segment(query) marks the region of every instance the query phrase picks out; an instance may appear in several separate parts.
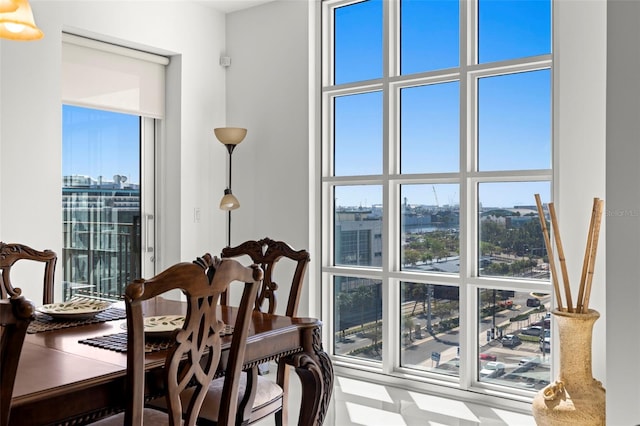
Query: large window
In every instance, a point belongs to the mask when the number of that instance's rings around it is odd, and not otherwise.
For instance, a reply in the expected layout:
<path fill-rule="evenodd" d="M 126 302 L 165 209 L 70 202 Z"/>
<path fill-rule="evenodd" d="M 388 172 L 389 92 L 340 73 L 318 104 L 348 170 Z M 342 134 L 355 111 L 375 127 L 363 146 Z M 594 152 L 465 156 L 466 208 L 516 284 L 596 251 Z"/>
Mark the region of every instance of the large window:
<path fill-rule="evenodd" d="M 323 281 L 333 317 L 326 320 L 333 334 L 331 351 L 338 366 L 358 368 L 476 391 L 530 398 L 551 380 L 550 290 L 548 262 L 534 196 L 540 194 L 544 204 L 552 200 L 552 101 L 551 0 L 371 0 L 350 2 L 325 0 L 323 4 L 323 74 L 322 78 L 323 144 Z"/>

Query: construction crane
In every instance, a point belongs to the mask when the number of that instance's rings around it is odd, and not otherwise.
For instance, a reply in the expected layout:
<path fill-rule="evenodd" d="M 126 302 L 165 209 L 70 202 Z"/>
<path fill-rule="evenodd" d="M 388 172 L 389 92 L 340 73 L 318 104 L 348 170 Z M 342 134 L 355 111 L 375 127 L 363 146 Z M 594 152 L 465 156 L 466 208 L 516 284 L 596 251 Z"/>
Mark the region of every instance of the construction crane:
<path fill-rule="evenodd" d="M 439 209 L 439 203 L 437 194 L 436 190 L 435 185 L 432 185 L 432 187 L 435 199 L 437 209 L 438 207 Z"/>

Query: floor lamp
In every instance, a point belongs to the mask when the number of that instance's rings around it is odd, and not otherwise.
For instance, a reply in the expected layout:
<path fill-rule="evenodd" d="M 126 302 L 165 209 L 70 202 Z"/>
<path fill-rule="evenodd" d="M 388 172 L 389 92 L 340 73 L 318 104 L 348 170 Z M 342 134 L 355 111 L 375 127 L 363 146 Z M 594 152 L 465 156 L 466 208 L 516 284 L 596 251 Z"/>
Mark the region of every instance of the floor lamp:
<path fill-rule="evenodd" d="M 214 129 L 215 136 L 227 148 L 229 160 L 227 188 L 224 190 L 224 194 L 220 202 L 219 208 L 222 210 L 228 211 L 227 227 L 227 246 L 231 247 L 231 211 L 240 207 L 240 204 L 237 198 L 233 195 L 231 187 L 232 169 L 232 155 L 233 151 L 238 144 L 242 142 L 246 135 L 248 129 L 231 127 L 224 128 L 218 128 Z"/>

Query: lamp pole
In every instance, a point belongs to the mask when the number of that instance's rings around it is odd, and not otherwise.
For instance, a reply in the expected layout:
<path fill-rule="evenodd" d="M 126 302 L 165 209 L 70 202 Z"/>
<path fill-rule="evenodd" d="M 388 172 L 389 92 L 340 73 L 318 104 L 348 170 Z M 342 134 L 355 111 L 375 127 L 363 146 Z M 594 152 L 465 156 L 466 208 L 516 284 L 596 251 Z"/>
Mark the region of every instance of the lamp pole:
<path fill-rule="evenodd" d="M 231 187 L 232 183 L 232 154 L 237 144 L 239 144 L 244 138 L 246 136 L 247 130 L 243 128 L 227 127 L 229 128 L 218 128 L 214 129 L 214 133 L 219 141 L 224 144 L 228 152 L 229 163 L 228 170 L 227 187 L 224 191 L 224 195 L 220 202 L 220 209 L 228 211 L 227 220 L 227 246 L 230 247 L 231 243 L 231 211 L 240 207 L 240 204 L 237 198 L 233 195 Z"/>
<path fill-rule="evenodd" d="M 230 144 L 226 144 L 228 152 L 229 163 L 228 172 L 228 186 L 229 192 L 231 195 L 232 183 L 232 153 L 236 145 Z M 229 209 L 227 213 L 228 213 L 227 224 L 227 247 L 231 247 L 231 209 Z M 225 193 L 226 195 L 226 190 Z"/>

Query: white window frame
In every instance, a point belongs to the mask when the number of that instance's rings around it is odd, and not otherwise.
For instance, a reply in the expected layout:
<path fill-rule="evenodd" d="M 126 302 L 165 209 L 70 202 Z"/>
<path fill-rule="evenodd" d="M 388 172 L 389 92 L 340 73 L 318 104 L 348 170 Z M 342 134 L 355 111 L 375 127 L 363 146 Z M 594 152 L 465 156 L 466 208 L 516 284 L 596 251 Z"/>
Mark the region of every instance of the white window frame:
<path fill-rule="evenodd" d="M 552 293 L 549 282 L 531 281 L 512 281 L 497 277 L 478 277 L 475 268 L 477 253 L 477 182 L 508 182 L 518 180 L 551 182 L 552 199 L 557 186 L 555 180 L 557 161 L 552 160 L 553 168 L 512 172 L 480 172 L 472 170 L 466 165 L 475 161 L 475 97 L 478 78 L 491 75 L 550 68 L 552 81 L 557 77 L 553 65 L 553 54 L 531 58 L 503 61 L 490 67 L 483 65 L 466 66 L 467 61 L 475 64 L 474 49 L 465 50 L 466 45 L 475 45 L 475 24 L 467 24 L 467 19 L 477 15 L 475 2 L 462 1 L 460 9 L 460 74 L 460 95 L 461 141 L 466 144 L 460 152 L 460 172 L 451 174 L 431 175 L 425 181 L 421 175 L 399 175 L 399 149 L 389 149 L 390 138 L 398 138 L 398 114 L 389 117 L 389 111 L 396 111 L 399 87 L 414 86 L 417 80 L 405 82 L 396 70 L 397 61 L 389 61 L 389 57 L 397 57 L 398 43 L 393 31 L 398 13 L 396 1 L 384 1 L 383 12 L 384 17 L 383 78 L 369 81 L 367 86 L 354 83 L 332 86 L 331 78 L 332 14 L 329 9 L 357 2 L 339 0 L 322 2 L 321 27 L 327 38 L 322 40 L 321 136 L 321 233 L 322 249 L 321 282 L 327 353 L 334 354 L 333 323 L 333 277 L 337 275 L 381 279 L 383 283 L 383 364 L 333 355 L 334 364 L 340 373 L 348 375 L 353 371 L 360 377 L 423 390 L 430 389 L 467 398 L 471 395 L 506 397 L 510 400 L 500 400 L 497 405 L 524 407 L 532 399 L 532 394 L 501 386 L 493 386 L 477 381 L 477 309 L 476 295 L 478 288 L 526 289 Z M 461 369 L 459 379 L 397 367 L 400 363 L 398 347 L 399 287 L 401 281 L 460 286 L 461 327 L 461 361 L 469 368 Z M 400 254 L 396 244 L 400 241 L 399 217 L 400 183 L 460 183 L 460 223 L 461 259 L 459 276 L 431 275 L 400 270 Z M 337 177 L 331 175 L 332 166 L 332 96 L 383 89 L 383 173 L 379 176 Z M 383 184 L 383 232 L 387 236 L 384 248 L 382 269 L 361 267 L 353 268 L 333 265 L 333 212 L 332 185 Z M 453 76 L 426 73 L 416 76 L 425 81 L 446 81 Z M 552 110 L 552 157 L 556 153 L 554 124 L 556 113 Z M 552 106 L 554 111 L 557 104 L 552 82 Z"/>

